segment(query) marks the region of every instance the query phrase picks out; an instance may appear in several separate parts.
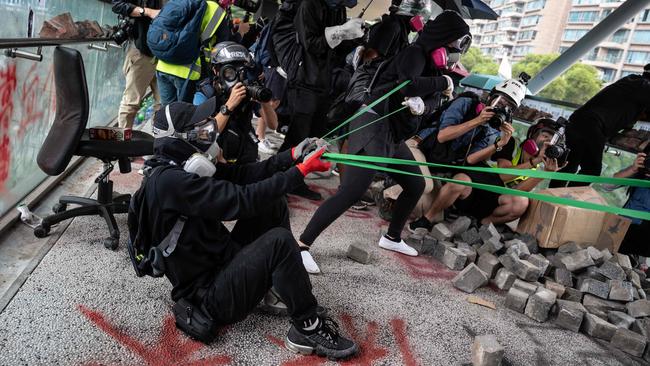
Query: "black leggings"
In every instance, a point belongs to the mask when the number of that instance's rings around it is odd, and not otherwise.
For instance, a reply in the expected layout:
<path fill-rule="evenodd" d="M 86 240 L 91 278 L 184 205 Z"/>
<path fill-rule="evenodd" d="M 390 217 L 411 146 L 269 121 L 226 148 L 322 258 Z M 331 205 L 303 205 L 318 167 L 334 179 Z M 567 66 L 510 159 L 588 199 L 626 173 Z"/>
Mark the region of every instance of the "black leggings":
<path fill-rule="evenodd" d="M 232 238 L 243 246 L 223 269 L 219 272 L 203 298 L 204 306 L 219 325 L 229 324 L 242 320 L 257 306 L 272 285 L 287 306 L 289 314 L 296 325 L 316 315 L 317 302 L 311 291 L 312 287 L 307 273 L 302 262 L 297 242 L 288 228 L 289 224 L 289 216 L 287 202 L 283 199 L 270 204 L 255 218 L 239 220 L 232 232 Z"/>
<path fill-rule="evenodd" d="M 599 176 L 601 174 L 603 151 L 605 146 L 606 138 L 598 128 L 594 126 L 590 129 L 580 127 L 575 123 L 567 127 L 566 135 L 567 145 L 570 150 L 567 160 L 567 166 L 559 171 L 567 173 L 575 173 L 579 170 L 579 174 Z M 549 185 L 550 188 L 564 187 L 567 183 L 564 181 L 552 180 Z M 568 184 L 569 187 L 583 186 L 589 185 L 589 183 L 579 182 L 570 182 Z"/>
<path fill-rule="evenodd" d="M 357 201 L 361 198 L 371 184 L 376 171 L 369 169 L 350 166 L 346 166 L 342 181 L 337 193 L 325 201 L 316 211 L 300 238 L 304 244 L 312 245 L 317 236 Z M 425 188 L 425 180 L 421 177 L 390 173 L 391 177 L 404 189 L 393 206 L 393 217 L 388 229 L 388 235 L 392 238 L 400 239 L 402 230 L 410 214 L 416 205 Z M 415 160 L 405 143 L 401 143 L 392 158 Z M 396 165 L 388 165 L 392 168 L 410 172 L 420 175 L 421 171 L 418 166 Z M 367 155 L 363 150 L 358 155 Z"/>

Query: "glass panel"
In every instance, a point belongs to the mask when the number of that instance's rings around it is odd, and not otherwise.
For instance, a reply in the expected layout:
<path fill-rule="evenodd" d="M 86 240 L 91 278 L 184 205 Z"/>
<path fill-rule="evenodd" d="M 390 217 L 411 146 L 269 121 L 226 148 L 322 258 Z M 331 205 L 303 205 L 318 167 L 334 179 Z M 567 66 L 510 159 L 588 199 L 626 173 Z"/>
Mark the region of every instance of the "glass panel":
<path fill-rule="evenodd" d="M 36 157 L 55 116 L 55 99 L 52 57 L 53 47 L 44 47 L 42 63 L 23 59 L 0 58 L 0 107 L 2 112 L 0 119 L 0 192 L 0 214 L 3 214 L 37 186 L 46 176 L 37 166 Z M 30 9 L 34 13 L 33 32 L 37 38 L 44 21 L 62 13 L 70 13 L 74 21 L 93 20 L 101 24 L 116 24 L 117 16 L 111 11 L 110 4 L 94 0 L 21 0 L 13 3 L 1 2 L 0 6 L 5 22 L 0 33 L 0 38 L 21 38 L 27 35 Z M 84 61 L 91 105 L 88 126 L 106 125 L 116 116 L 124 86 L 122 67 L 124 54 L 122 50 L 109 47 L 107 52 L 89 50 L 87 44 L 68 45 L 81 51 Z"/>

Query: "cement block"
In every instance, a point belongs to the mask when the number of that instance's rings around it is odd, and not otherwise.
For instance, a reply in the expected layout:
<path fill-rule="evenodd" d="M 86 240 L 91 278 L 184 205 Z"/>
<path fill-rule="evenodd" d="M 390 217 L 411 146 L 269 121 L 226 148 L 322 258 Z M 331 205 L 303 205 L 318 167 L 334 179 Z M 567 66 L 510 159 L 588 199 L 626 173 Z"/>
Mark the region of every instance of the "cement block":
<path fill-rule="evenodd" d="M 510 239 L 512 240 L 508 240 L 504 241 L 504 247 L 507 249 L 515 245 L 517 245 L 521 244 L 525 245 L 527 244 L 523 241 L 519 239 Z"/>
<path fill-rule="evenodd" d="M 483 241 L 483 245 L 479 248 L 478 253 L 480 255 L 484 253 L 489 253 L 494 254 L 496 253 L 503 248 L 503 245 L 497 237 L 494 237 L 486 241 Z"/>
<path fill-rule="evenodd" d="M 471 245 L 481 242 L 481 238 L 476 228 L 471 228 L 461 233 L 460 232 L 459 237 L 465 242 L 466 242 Z"/>
<path fill-rule="evenodd" d="M 629 270 L 627 274 L 627 279 L 632 283 L 635 288 L 640 289 L 641 289 L 641 283 L 640 276 L 635 271 L 631 270 Z"/>
<path fill-rule="evenodd" d="M 645 337 L 647 339 L 646 340 L 650 341 L 650 318 L 641 318 L 639 319 L 635 319 L 632 324 L 631 326 L 631 330 Z"/>
<path fill-rule="evenodd" d="M 529 295 L 531 295 L 537 292 L 539 286 L 535 283 L 530 283 L 517 279 L 513 282 L 512 287 L 516 288 L 528 294 Z"/>
<path fill-rule="evenodd" d="M 606 311 L 610 311 L 614 310 L 619 311 L 626 311 L 626 305 L 618 302 L 606 300 L 597 297 L 590 294 L 585 294 L 582 301 L 583 305 L 586 307 L 592 306 L 604 309 Z"/>
<path fill-rule="evenodd" d="M 581 329 L 585 333 L 592 337 L 606 340 L 610 341 L 616 332 L 617 328 L 612 324 L 594 315 L 589 313 L 585 313 Z"/>
<path fill-rule="evenodd" d="M 594 263 L 599 264 L 603 263 L 604 254 L 599 250 L 594 247 L 590 246 L 586 248 L 586 249 L 594 262 Z"/>
<path fill-rule="evenodd" d="M 607 300 L 610 291 L 609 284 L 589 278 L 585 278 L 577 289 L 584 293 L 588 293 Z"/>
<path fill-rule="evenodd" d="M 617 311 L 611 311 L 607 313 L 609 322 L 614 325 L 618 328 L 622 328 L 629 329 L 634 323 L 636 319 L 627 314 L 623 312 Z"/>
<path fill-rule="evenodd" d="M 443 257 L 442 261 L 449 269 L 454 270 L 462 270 L 465 266 L 467 262 L 467 257 L 465 253 L 461 250 L 457 248 L 447 248 Z"/>
<path fill-rule="evenodd" d="M 483 241 L 484 242 L 488 241 L 492 238 L 495 237 L 499 239 L 497 240 L 501 240 L 501 235 L 491 222 L 490 224 L 485 224 L 480 227 L 479 231 L 479 235 Z"/>
<path fill-rule="evenodd" d="M 582 304 L 575 302 L 564 300 L 557 300 L 554 311 L 556 315 L 554 322 L 557 326 L 570 330 L 574 332 L 579 332 L 584 316 L 587 311 Z"/>
<path fill-rule="evenodd" d="M 545 288 L 556 293 L 557 297 L 560 298 L 563 296 L 566 290 L 566 287 L 553 281 L 549 280 L 548 280 L 546 281 L 545 282 Z"/>
<path fill-rule="evenodd" d="M 371 251 L 368 245 L 358 242 L 356 242 L 351 244 L 348 248 L 347 253 L 347 257 L 357 262 L 362 264 L 366 264 L 370 262 L 372 256 Z"/>
<path fill-rule="evenodd" d="M 493 282 L 499 289 L 504 290 L 509 290 L 517 278 L 514 274 L 505 268 L 501 267 L 497 272 L 494 278 Z"/>
<path fill-rule="evenodd" d="M 640 357 L 643 355 L 646 345 L 646 338 L 636 333 L 624 328 L 618 328 L 615 333 L 611 340 L 611 345 L 633 356 Z"/>
<path fill-rule="evenodd" d="M 639 298 L 642 299 L 647 299 L 647 296 L 645 290 L 641 289 L 639 289 L 638 292 Z"/>
<path fill-rule="evenodd" d="M 548 318 L 549 313 L 557 298 L 557 294 L 547 289 L 541 288 L 534 294 L 529 297 L 525 310 L 525 314 L 529 317 L 539 322 L 545 322 Z"/>
<path fill-rule="evenodd" d="M 477 258 L 477 252 L 474 248 L 463 242 L 456 242 L 457 246 L 457 249 L 461 250 L 466 256 L 467 258 L 467 263 L 475 263 Z"/>
<path fill-rule="evenodd" d="M 626 268 L 632 269 L 633 268 L 631 264 L 631 262 L 629 256 L 624 254 L 618 253 L 614 254 L 615 259 L 616 258 L 618 263 L 621 267 Z"/>
<path fill-rule="evenodd" d="M 613 256 L 609 249 L 605 249 L 601 250 L 601 252 L 603 255 L 603 262 L 609 261 Z"/>
<path fill-rule="evenodd" d="M 434 249 L 433 256 L 437 259 L 442 262 L 443 259 L 446 252 L 448 248 L 453 248 L 455 247 L 453 243 L 446 241 L 438 241 Z"/>
<path fill-rule="evenodd" d="M 589 313 L 598 317 L 606 321 L 608 320 L 608 315 L 607 311 L 602 308 L 591 306 L 585 306 L 585 307 Z"/>
<path fill-rule="evenodd" d="M 503 267 L 514 273 L 516 270 L 516 263 L 518 262 L 518 258 L 511 256 L 513 255 L 507 254 L 503 254 L 498 257 L 499 260 Z"/>
<path fill-rule="evenodd" d="M 594 266 L 585 269 L 581 274 L 581 275 L 597 280 L 597 281 L 606 282 L 608 281 L 608 278 L 604 276 L 604 275 L 600 273 L 598 267 Z"/>
<path fill-rule="evenodd" d="M 515 255 L 519 258 L 524 259 L 529 258 L 530 254 L 528 247 L 522 242 L 518 240 L 514 240 L 518 242 L 516 243 L 512 243 L 508 248 L 506 252 L 506 254 L 511 254 Z"/>
<path fill-rule="evenodd" d="M 417 250 L 419 255 L 427 255 L 429 256 L 433 255 L 438 241 L 434 238 L 428 235 L 426 235 L 420 242 L 414 245 L 410 245 Z"/>
<path fill-rule="evenodd" d="M 452 284 L 457 288 L 465 292 L 470 293 L 474 292 L 478 288 L 487 284 L 488 280 L 487 274 L 484 272 L 477 266 L 473 262 L 455 276 L 452 280 Z"/>
<path fill-rule="evenodd" d="M 530 282 L 535 281 L 540 278 L 542 274 L 542 270 L 530 262 L 526 260 L 519 260 L 515 265 L 515 273 L 518 277 L 522 279 Z"/>
<path fill-rule="evenodd" d="M 516 311 L 520 313 L 524 313 L 526 306 L 528 300 L 530 295 L 527 293 L 514 287 L 511 287 L 506 296 L 505 306 L 510 309 Z"/>
<path fill-rule="evenodd" d="M 554 271 L 553 277 L 555 281 L 556 282 L 566 287 L 573 287 L 573 284 L 572 273 L 568 270 L 564 268 L 555 268 Z"/>
<path fill-rule="evenodd" d="M 583 249 L 581 246 L 574 242 L 567 242 L 559 247 L 558 250 L 559 253 L 573 253 L 579 251 Z"/>
<path fill-rule="evenodd" d="M 532 254 L 525 260 L 527 260 L 541 270 L 541 275 L 543 276 L 548 274 L 550 269 L 550 261 L 547 260 L 543 255 L 539 254 Z"/>
<path fill-rule="evenodd" d="M 435 225 L 434 225 L 431 231 L 430 235 L 436 239 L 440 241 L 447 241 L 451 239 L 454 235 L 450 229 L 443 223 L 439 223 Z"/>
<path fill-rule="evenodd" d="M 634 297 L 634 292 L 636 291 L 631 283 L 626 281 L 613 280 L 609 280 L 610 291 L 609 295 L 609 299 L 611 300 L 629 302 L 633 301 Z"/>
<path fill-rule="evenodd" d="M 539 252 L 538 242 L 536 238 L 530 234 L 517 234 L 516 238 L 524 242 L 527 246 L 531 254 L 534 254 Z"/>
<path fill-rule="evenodd" d="M 628 314 L 633 317 L 638 318 L 650 316 L 650 300 L 637 300 L 626 304 L 626 309 Z"/>
<path fill-rule="evenodd" d="M 598 272 L 607 278 L 613 280 L 626 280 L 626 275 L 623 269 L 618 263 L 614 263 L 610 261 L 606 261 L 598 268 Z"/>
<path fill-rule="evenodd" d="M 561 253 L 555 253 L 557 254 L 547 255 L 546 257 L 549 261 L 550 262 L 552 267 L 566 269 L 566 265 L 560 260 L 569 254 Z"/>
<path fill-rule="evenodd" d="M 501 264 L 496 256 L 490 253 L 485 253 L 479 256 L 477 264 L 480 269 L 487 273 L 489 278 L 493 278 L 498 270 L 501 266 Z"/>
<path fill-rule="evenodd" d="M 583 294 L 583 293 L 578 290 L 575 289 L 570 287 L 566 287 L 564 293 L 561 298 L 564 300 L 576 302 L 582 302 Z"/>
<path fill-rule="evenodd" d="M 498 342 L 494 335 L 483 335 L 475 337 L 472 349 L 472 366 L 499 366 L 502 362 L 504 354 L 504 349 Z"/>
<path fill-rule="evenodd" d="M 594 265 L 593 261 L 587 250 L 579 250 L 574 252 L 569 255 L 562 258 L 561 260 L 568 270 L 574 272 Z"/>
<path fill-rule="evenodd" d="M 462 216 L 457 218 L 454 222 L 449 225 L 448 226 L 449 230 L 456 236 L 463 232 L 468 230 L 472 224 L 472 220 L 468 217 L 466 216 Z"/>

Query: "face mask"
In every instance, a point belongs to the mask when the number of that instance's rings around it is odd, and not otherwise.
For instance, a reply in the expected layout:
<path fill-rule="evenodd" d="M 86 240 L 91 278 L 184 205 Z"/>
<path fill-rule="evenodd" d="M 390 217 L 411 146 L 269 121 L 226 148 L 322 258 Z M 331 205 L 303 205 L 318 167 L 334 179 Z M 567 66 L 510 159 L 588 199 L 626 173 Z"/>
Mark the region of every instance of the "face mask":
<path fill-rule="evenodd" d="M 414 32 L 420 32 L 424 28 L 424 24 L 423 17 L 419 15 L 416 15 L 411 18 L 409 22 L 410 24 L 411 30 Z"/>
<path fill-rule="evenodd" d="M 445 47 L 440 47 L 440 48 L 433 50 L 430 55 L 433 63 L 433 66 L 437 69 L 447 69 L 448 61 L 448 56 L 447 51 Z"/>
<path fill-rule="evenodd" d="M 523 151 L 527 153 L 532 156 L 537 156 L 539 153 L 539 148 L 535 141 L 532 139 L 528 139 L 523 143 L 522 147 Z"/>
<path fill-rule="evenodd" d="M 201 177 L 208 177 L 213 176 L 216 172 L 216 167 L 210 159 L 204 155 L 197 152 L 194 154 L 184 163 L 183 168 L 186 172 L 199 175 Z"/>
<path fill-rule="evenodd" d="M 229 94 L 230 90 L 239 82 L 243 82 L 245 79 L 247 69 L 244 66 L 236 67 L 233 65 L 223 65 L 219 71 L 221 86 L 225 94 Z"/>
<path fill-rule="evenodd" d="M 453 53 L 448 53 L 447 62 L 447 69 L 449 70 L 453 70 L 456 66 L 460 60 L 461 56 L 461 54 L 456 52 L 451 52 Z"/>

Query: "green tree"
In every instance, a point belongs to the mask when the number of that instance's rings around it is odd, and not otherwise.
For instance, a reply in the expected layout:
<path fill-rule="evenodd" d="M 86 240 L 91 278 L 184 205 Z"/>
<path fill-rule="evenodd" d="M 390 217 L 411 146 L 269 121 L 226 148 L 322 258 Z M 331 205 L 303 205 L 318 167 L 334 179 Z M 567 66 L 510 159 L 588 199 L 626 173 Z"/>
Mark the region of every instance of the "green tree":
<path fill-rule="evenodd" d="M 471 47 L 466 54 L 462 55 L 461 61 L 462 65 L 470 72 L 474 73 L 483 74 L 496 75 L 498 71 L 498 65 L 490 57 L 483 55 L 479 49 L 475 47 Z"/>

